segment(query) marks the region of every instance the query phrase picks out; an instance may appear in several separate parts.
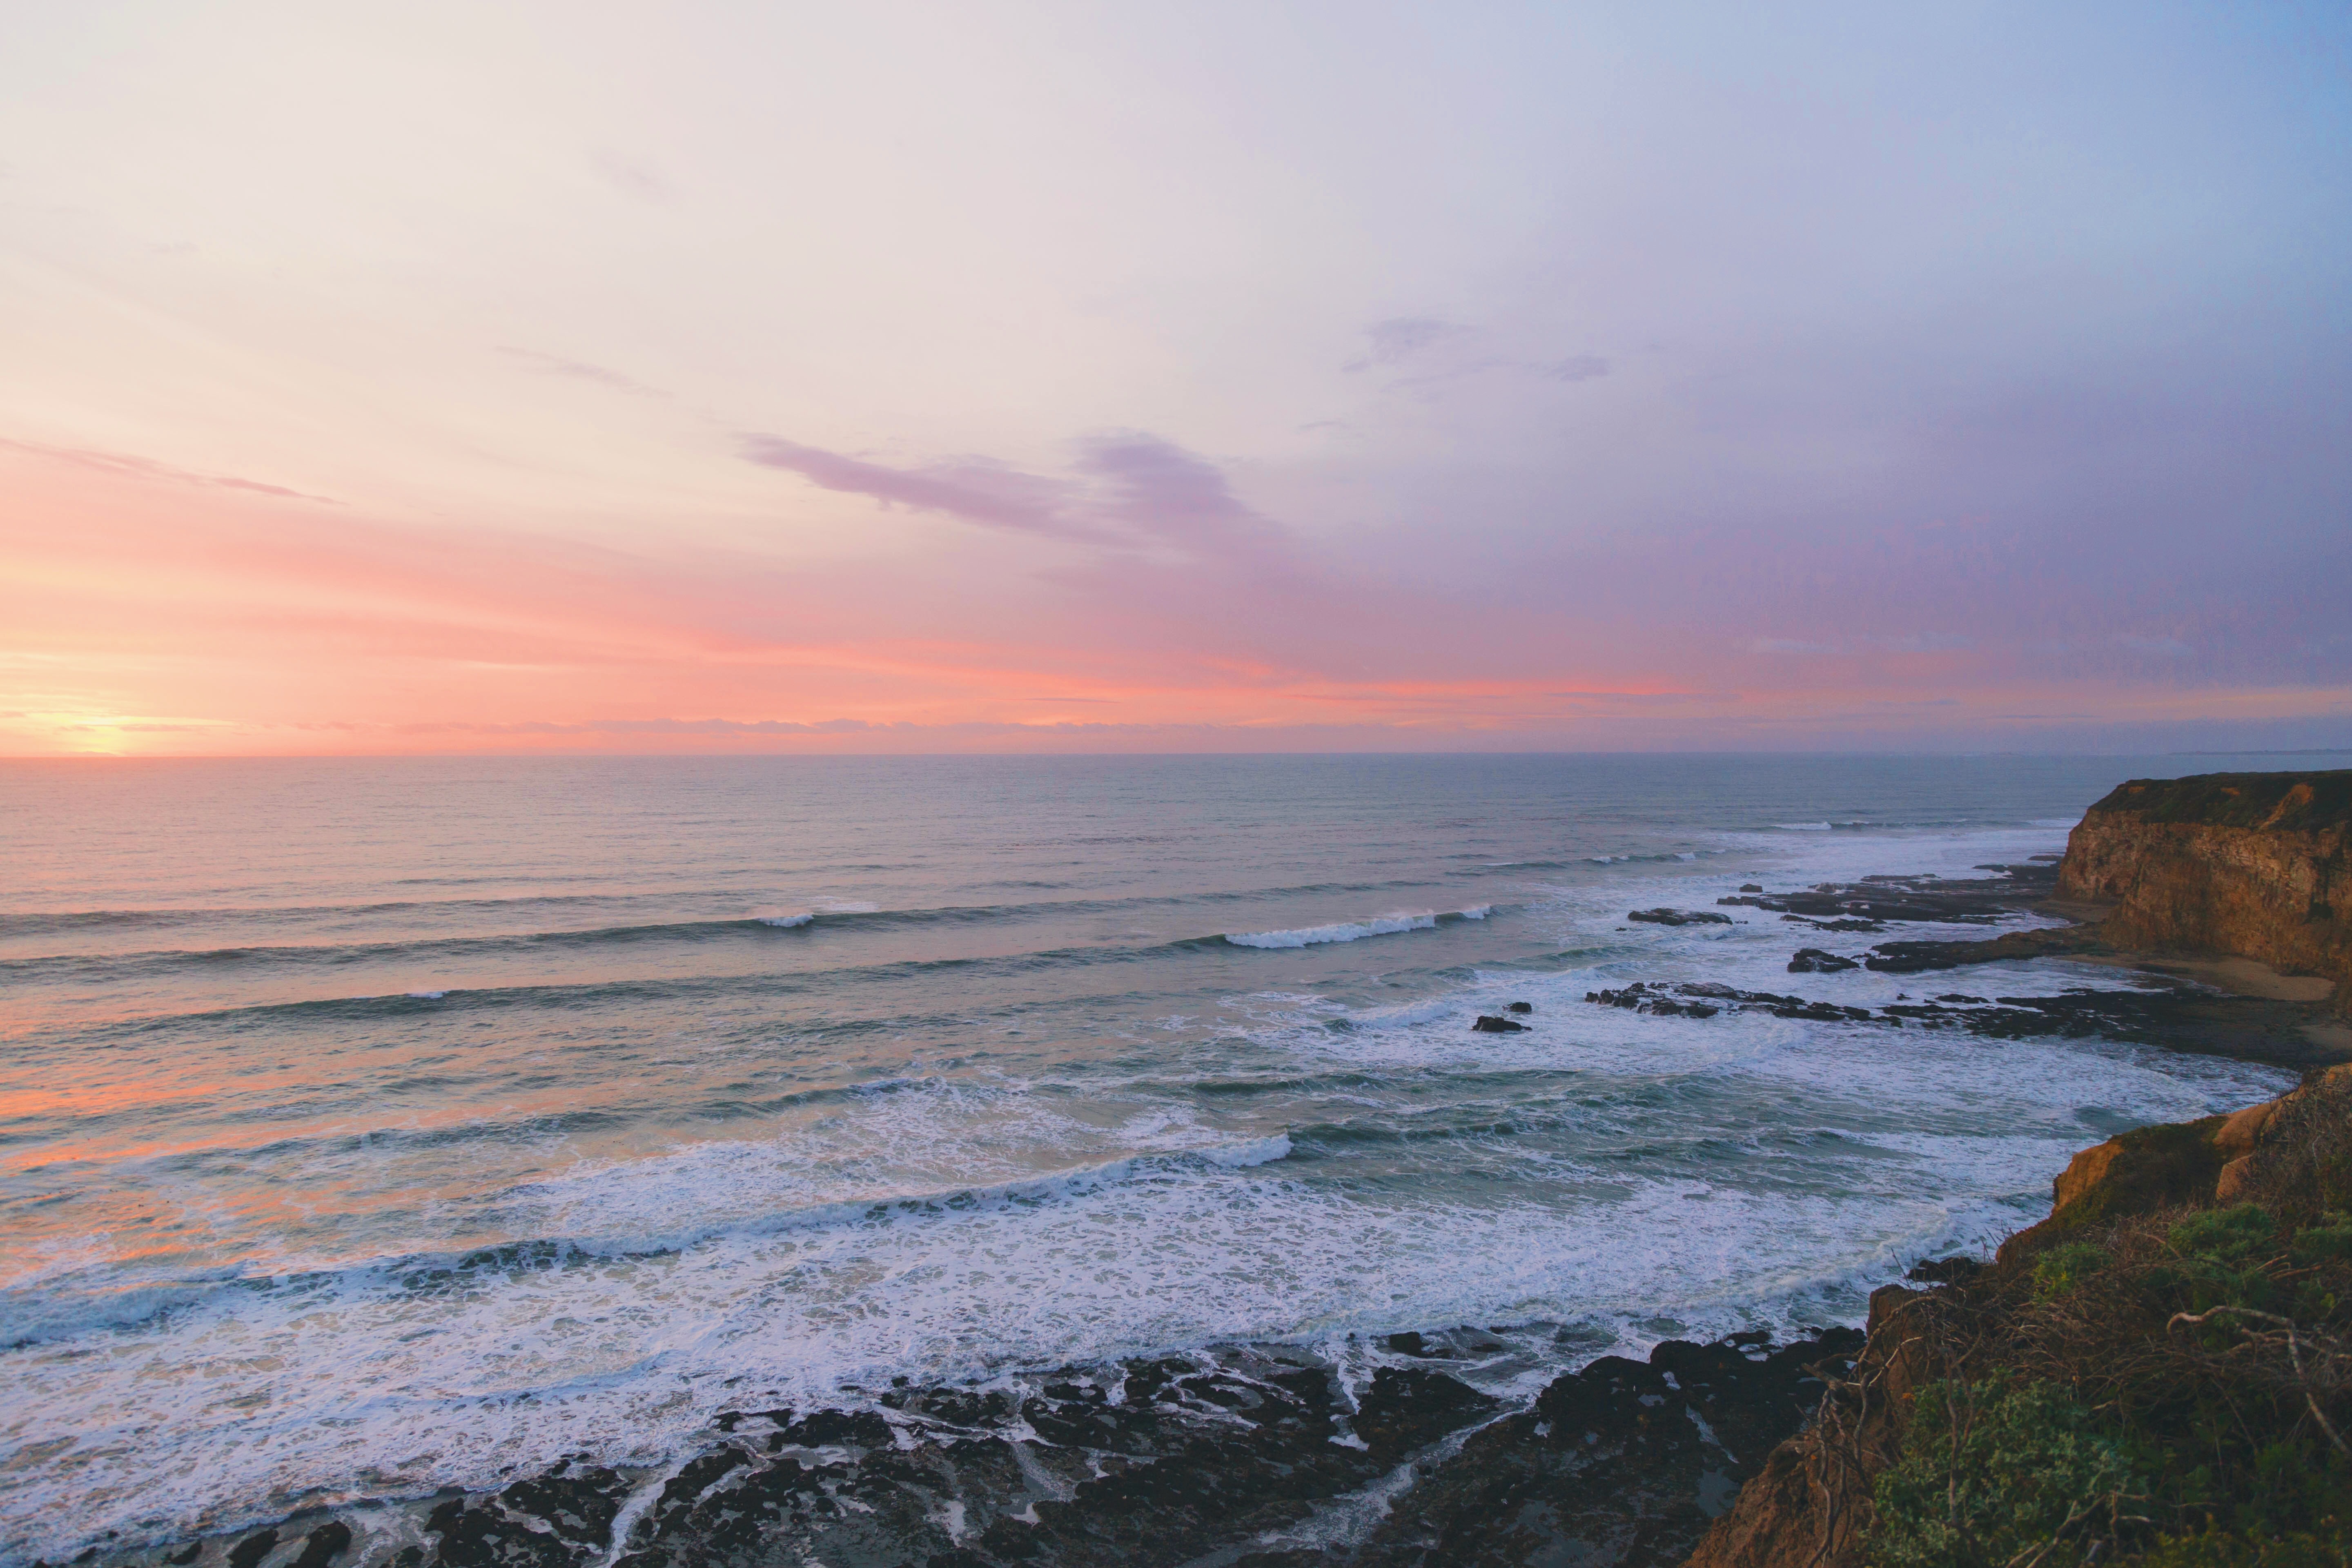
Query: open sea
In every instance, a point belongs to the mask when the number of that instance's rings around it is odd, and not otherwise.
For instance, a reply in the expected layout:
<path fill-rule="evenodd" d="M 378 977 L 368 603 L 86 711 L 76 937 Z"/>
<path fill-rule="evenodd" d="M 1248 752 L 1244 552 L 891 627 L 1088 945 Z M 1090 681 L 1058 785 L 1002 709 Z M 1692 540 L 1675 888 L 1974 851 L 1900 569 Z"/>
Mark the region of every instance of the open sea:
<path fill-rule="evenodd" d="M 1598 985 L 1695 978 L 1872 1005 L 1938 977 L 1785 973 L 1789 952 L 1824 937 L 1743 907 L 1734 926 L 1629 926 L 1627 910 L 1885 872 L 1955 874 L 2059 850 L 2083 807 L 2126 777 L 2325 763 L 2299 758 L 1353 757 L 190 761 L 0 763 L 0 1561 L 163 1539 L 351 1497 L 415 1496 L 580 1454 L 652 1463 L 703 1442 L 721 1410 L 861 1401 L 896 1378 L 982 1381 L 1101 1358 L 1246 1341 L 1305 1342 L 1360 1358 L 1382 1333 L 1475 1323 L 1509 1338 L 1488 1384 L 1523 1392 L 1611 1347 L 1859 1320 L 1867 1292 L 1924 1257 L 1983 1247 L 2046 1210 L 2050 1179 L 2077 1148 L 2137 1124 L 2204 1115 L 2279 1093 L 2281 1070 L 2109 1040 L 2009 1041 L 1729 1013 L 1708 1019 L 1639 1016 L 1582 1001 Z M 1969 972 L 1973 992 L 2132 984 L 2124 972 L 2042 960 Z M 1528 1033 L 1474 1034 L 1473 1017 L 1528 1001 Z"/>

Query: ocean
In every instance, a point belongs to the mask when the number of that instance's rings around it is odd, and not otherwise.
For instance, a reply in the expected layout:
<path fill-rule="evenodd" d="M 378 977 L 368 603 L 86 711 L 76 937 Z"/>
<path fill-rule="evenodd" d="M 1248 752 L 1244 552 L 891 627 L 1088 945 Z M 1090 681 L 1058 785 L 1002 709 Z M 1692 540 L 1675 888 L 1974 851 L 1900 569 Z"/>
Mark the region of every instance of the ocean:
<path fill-rule="evenodd" d="M 755 1405 L 857 1404 L 897 1381 L 978 1383 L 1129 1354 L 1272 1341 L 1370 1358 L 1385 1333 L 1477 1324 L 1512 1346 L 1476 1375 L 1518 1395 L 1607 1349 L 1859 1320 L 1868 1292 L 1923 1258 L 1984 1248 L 2047 1209 L 2050 1179 L 2077 1148 L 2137 1124 L 2210 1114 L 2279 1093 L 2284 1071 L 2113 1039 L 2006 1041 L 1744 1014 L 1662 1018 L 1585 1004 L 1588 989 L 1660 978 L 1787 991 L 1789 952 L 1821 939 L 1748 907 L 1729 926 L 1631 924 L 1628 910 L 1881 873 L 1955 875 L 2059 851 L 2082 808 L 2124 778 L 2317 763 L 2257 758 L 1354 757 L 166 760 L 0 763 L 0 1559 L 24 1561 L 273 1519 L 301 1504 L 478 1486 L 569 1454 L 652 1464 L 708 1441 L 715 1415 Z M 2133 984 L 2126 973 L 2046 960 L 1972 970 L 1967 989 Z M 1919 978 L 1861 972 L 1801 977 L 1806 996 L 1873 1006 L 1922 990 Z M 1529 1004 L 1523 1034 L 1472 1031 L 1512 1001 Z"/>

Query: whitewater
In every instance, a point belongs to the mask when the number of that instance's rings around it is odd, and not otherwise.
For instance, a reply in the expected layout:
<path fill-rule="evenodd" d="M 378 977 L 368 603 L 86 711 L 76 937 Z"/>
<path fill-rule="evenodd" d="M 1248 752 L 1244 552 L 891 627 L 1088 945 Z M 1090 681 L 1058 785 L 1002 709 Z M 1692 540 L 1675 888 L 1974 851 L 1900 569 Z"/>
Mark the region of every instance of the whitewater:
<path fill-rule="evenodd" d="M 2046 1208 L 2050 1178 L 2077 1147 L 2132 1126 L 2229 1110 L 2280 1092 L 2281 1071 L 2115 1039 L 2000 1041 L 1767 1016 L 1654 1017 L 1585 1003 L 1587 991 L 1643 979 L 1789 990 L 1788 954 L 1819 937 L 1742 906 L 1729 926 L 1631 923 L 1627 912 L 1885 872 L 1963 877 L 2059 851 L 2080 807 L 2124 778 L 2224 768 L 2231 759 L 1374 758 L 587 759 L 0 764 L 13 844 L 0 898 L 0 1557 L 12 1562 L 220 1529 L 346 1498 L 420 1496 L 578 1454 L 650 1465 L 705 1444 L 724 1410 L 862 1402 L 898 1380 L 980 1382 L 1125 1355 L 1270 1341 L 1363 1355 L 1385 1333 L 1477 1324 L 1508 1339 L 1507 1394 L 1612 1348 L 1857 1320 L 1868 1292 L 1922 1258 L 1984 1247 Z M 2131 985 L 2126 973 L 2043 959 L 1979 971 L 1969 989 Z M 1863 971 L 1802 977 L 1808 997 L 1872 1008 L 1917 992 L 1918 979 Z M 1472 1022 L 1517 1002 L 1526 1033 L 1475 1034 Z"/>

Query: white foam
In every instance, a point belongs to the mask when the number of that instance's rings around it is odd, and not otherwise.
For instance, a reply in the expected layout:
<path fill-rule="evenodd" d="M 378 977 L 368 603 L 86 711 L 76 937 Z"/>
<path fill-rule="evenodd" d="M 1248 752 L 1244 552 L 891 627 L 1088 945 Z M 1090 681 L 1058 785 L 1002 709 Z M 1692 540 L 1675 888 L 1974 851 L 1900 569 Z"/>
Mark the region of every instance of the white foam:
<path fill-rule="evenodd" d="M 787 913 L 761 914 L 753 917 L 758 922 L 767 926 L 788 929 L 808 925 L 815 918 L 813 912 L 803 910 Z"/>
<path fill-rule="evenodd" d="M 1789 823 L 1774 824 L 1777 828 L 1791 831 L 1809 831 L 1828 832 L 1832 830 L 1832 824 L 1827 821 L 1818 822 Z"/>
<path fill-rule="evenodd" d="M 444 999 L 446 994 L 446 991 L 417 989 L 404 993 L 406 997 L 415 999 Z"/>
<path fill-rule="evenodd" d="M 1326 943 L 1352 942 L 1368 937 L 1435 928 L 1437 918 L 1433 913 L 1395 913 L 1360 921 L 1338 922 L 1313 927 L 1246 933 L 1224 933 L 1223 940 L 1234 945 L 1265 949 L 1289 949 Z"/>
<path fill-rule="evenodd" d="M 1466 907 L 1458 912 L 1459 918 L 1475 921 L 1484 920 L 1489 917 L 1493 909 L 1492 904 L 1481 904 Z"/>
<path fill-rule="evenodd" d="M 1227 1146 L 1201 1151 L 1201 1157 L 1218 1166 L 1228 1169 L 1244 1169 L 1273 1163 L 1286 1158 L 1292 1152 L 1292 1142 L 1288 1134 L 1284 1133 Z"/>

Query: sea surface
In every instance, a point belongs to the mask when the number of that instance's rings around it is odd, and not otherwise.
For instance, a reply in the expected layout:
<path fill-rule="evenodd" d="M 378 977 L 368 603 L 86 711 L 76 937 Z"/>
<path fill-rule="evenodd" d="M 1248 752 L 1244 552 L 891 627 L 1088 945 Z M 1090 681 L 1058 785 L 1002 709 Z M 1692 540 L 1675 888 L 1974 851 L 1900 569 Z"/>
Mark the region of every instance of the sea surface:
<path fill-rule="evenodd" d="M 2057 852 L 2083 807 L 2121 780 L 2326 759 L 1537 757 L 362 760 L 0 763 L 0 1560 L 165 1539 L 350 1497 L 415 1496 L 583 1452 L 649 1464 L 694 1447 L 724 1409 L 861 1401 L 896 1379 L 985 1381 L 1095 1359 L 1244 1341 L 1305 1342 L 1360 1361 L 1388 1331 L 1478 1324 L 1514 1345 L 1484 1375 L 1520 1393 L 1610 1347 L 1859 1319 L 1867 1291 L 1923 1257 L 1984 1247 L 2046 1209 L 2050 1177 L 2078 1147 L 2137 1124 L 2202 1115 L 2278 1093 L 2279 1070 L 2109 1040 L 2009 1042 L 1746 1015 L 1661 1019 L 1585 1004 L 1587 989 L 1640 979 L 1704 979 L 1874 1005 L 1920 977 L 1786 974 L 1789 952 L 1822 938 L 1748 908 L 1732 927 L 1629 925 L 1629 910 L 1881 873 L 1946 874 Z M 1973 992 L 2134 984 L 2123 973 L 2044 960 L 1970 973 Z M 1528 1033 L 1474 1034 L 1474 1017 L 1528 1001 Z"/>

